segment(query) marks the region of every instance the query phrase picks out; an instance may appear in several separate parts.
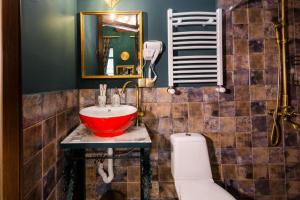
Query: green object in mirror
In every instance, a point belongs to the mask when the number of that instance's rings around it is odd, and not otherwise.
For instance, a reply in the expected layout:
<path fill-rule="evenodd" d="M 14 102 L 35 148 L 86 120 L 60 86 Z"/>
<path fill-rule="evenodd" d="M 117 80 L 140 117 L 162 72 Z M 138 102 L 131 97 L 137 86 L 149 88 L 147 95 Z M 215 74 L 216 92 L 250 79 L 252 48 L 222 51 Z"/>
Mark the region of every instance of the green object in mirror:
<path fill-rule="evenodd" d="M 142 68 L 143 64 L 142 53 L 142 47 L 143 41 L 142 36 L 143 32 L 142 27 L 142 11 L 122 11 L 110 12 L 80 12 L 81 36 L 81 60 L 82 78 L 138 78 L 142 77 Z M 124 52 L 127 52 L 125 56 Z"/>

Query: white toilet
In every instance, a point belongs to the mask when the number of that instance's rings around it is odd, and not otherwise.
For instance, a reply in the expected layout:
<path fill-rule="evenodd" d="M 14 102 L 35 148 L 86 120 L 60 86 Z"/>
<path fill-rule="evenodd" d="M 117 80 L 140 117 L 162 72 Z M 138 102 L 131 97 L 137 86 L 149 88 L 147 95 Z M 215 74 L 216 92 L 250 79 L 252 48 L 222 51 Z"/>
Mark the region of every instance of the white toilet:
<path fill-rule="evenodd" d="M 204 138 L 201 134 L 189 133 L 182 133 L 178 134 L 171 135 L 171 143 L 172 147 L 171 158 L 171 168 L 179 200 L 235 200 L 235 198 L 225 190 L 213 181 L 208 152 L 205 136 Z"/>

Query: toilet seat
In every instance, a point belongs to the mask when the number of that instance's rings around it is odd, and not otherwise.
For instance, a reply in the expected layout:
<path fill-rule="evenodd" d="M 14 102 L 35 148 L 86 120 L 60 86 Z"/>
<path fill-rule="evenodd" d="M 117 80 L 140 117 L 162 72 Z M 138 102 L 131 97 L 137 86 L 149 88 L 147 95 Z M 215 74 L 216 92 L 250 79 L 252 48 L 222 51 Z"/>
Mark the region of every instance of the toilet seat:
<path fill-rule="evenodd" d="M 180 200 L 235 200 L 235 198 L 225 190 L 221 187 L 212 181 L 196 181 L 191 180 L 187 181 L 183 181 L 177 182 L 176 187 L 177 193 Z"/>

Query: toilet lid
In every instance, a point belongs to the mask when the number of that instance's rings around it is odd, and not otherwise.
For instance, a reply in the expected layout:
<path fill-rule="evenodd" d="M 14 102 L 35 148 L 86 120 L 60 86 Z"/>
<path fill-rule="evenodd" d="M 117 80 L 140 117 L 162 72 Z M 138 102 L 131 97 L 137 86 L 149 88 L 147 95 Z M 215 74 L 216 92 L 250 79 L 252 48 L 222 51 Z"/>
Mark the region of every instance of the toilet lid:
<path fill-rule="evenodd" d="M 221 187 L 213 182 L 207 181 L 186 181 L 188 182 L 181 183 L 178 189 L 179 189 L 179 196 L 180 200 L 235 200 L 235 198 L 225 190 Z"/>

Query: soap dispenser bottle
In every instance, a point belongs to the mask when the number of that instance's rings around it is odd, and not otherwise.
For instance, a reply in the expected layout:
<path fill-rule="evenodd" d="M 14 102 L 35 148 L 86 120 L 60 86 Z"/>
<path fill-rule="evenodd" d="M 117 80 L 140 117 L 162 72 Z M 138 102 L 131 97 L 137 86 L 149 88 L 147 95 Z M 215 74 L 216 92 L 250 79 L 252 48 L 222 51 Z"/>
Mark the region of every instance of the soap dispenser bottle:
<path fill-rule="evenodd" d="M 112 97 L 112 106 L 116 106 L 114 107 L 120 106 L 121 99 L 119 94 L 118 89 L 115 89 L 114 93 Z"/>

